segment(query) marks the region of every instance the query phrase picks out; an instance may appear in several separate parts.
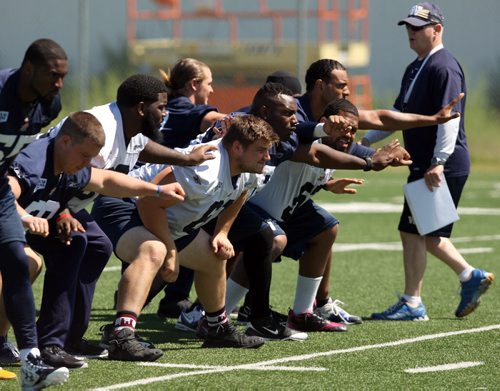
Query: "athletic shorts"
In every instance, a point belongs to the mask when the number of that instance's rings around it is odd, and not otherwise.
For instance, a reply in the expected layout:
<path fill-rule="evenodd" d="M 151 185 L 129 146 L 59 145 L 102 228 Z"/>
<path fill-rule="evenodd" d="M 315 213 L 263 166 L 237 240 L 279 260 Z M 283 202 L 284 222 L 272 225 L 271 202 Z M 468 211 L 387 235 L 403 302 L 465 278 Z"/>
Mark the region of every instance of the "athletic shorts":
<path fill-rule="evenodd" d="M 239 212 L 237 217 L 233 223 L 229 232 L 228 238 L 231 242 L 236 251 L 243 250 L 243 241 L 267 228 L 271 228 L 273 232 L 273 237 L 286 234 L 276 222 L 275 224 L 275 220 L 264 212 L 264 214 L 258 212 L 259 208 L 247 202 L 243 206 Z M 214 224 L 213 220 L 208 224 Z"/>
<path fill-rule="evenodd" d="M 135 227 L 143 225 L 138 212 L 134 199 L 126 198 L 123 199 L 105 196 L 99 196 L 94 202 L 91 214 L 95 220 L 111 241 L 116 254 L 116 244 L 124 233 Z M 187 246 L 197 235 L 200 230 L 196 230 L 174 241 L 179 252 Z"/>
<path fill-rule="evenodd" d="M 300 258 L 306 249 L 308 244 L 311 240 L 322 232 L 331 228 L 340 223 L 337 219 L 327 211 L 316 204 L 311 200 L 309 200 L 294 211 L 291 217 L 283 222 L 279 222 L 271 217 L 262 209 L 250 203 L 250 207 L 264 219 L 268 225 L 278 226 L 280 228 L 272 231 L 278 234 L 285 234 L 287 237 L 287 245 L 281 255 L 297 260 Z M 279 262 L 280 258 L 274 261 Z"/>
<path fill-rule="evenodd" d="M 452 198 L 456 208 L 457 207 L 464 187 L 468 177 L 466 174 L 466 176 L 452 177 L 446 177 L 447 184 Z M 415 234 L 419 235 L 416 225 L 414 224 L 412 215 L 406 200 L 405 198 L 403 209 L 398 227 L 398 230 L 403 232 Z M 428 234 L 425 236 L 438 237 L 443 237 L 450 238 L 452 233 L 453 223 Z M 416 176 L 409 175 L 408 179 L 408 183 L 415 181 L 422 178 L 422 175 Z"/>
<path fill-rule="evenodd" d="M 14 194 L 9 190 L 4 198 L 0 200 L 0 244 L 3 244 L 16 241 L 26 243 L 25 232 L 19 215 L 16 209 Z"/>

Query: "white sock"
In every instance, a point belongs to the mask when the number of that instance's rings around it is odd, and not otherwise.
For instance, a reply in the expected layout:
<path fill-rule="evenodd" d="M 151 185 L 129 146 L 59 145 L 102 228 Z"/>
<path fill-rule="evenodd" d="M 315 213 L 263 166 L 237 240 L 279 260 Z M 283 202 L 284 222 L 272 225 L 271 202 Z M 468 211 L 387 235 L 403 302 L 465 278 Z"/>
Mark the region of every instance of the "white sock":
<path fill-rule="evenodd" d="M 40 354 L 40 350 L 36 347 L 32 348 L 28 348 L 22 349 L 20 351 L 20 357 L 22 362 L 25 362 L 27 358 L 27 356 L 31 353 L 34 357 L 38 357 L 42 354 Z"/>
<path fill-rule="evenodd" d="M 249 289 L 239 284 L 230 278 L 228 278 L 226 284 L 226 298 L 225 296 L 226 304 L 226 312 L 230 314 L 236 307 L 240 301 L 245 296 Z"/>
<path fill-rule="evenodd" d="M 405 294 L 401 297 L 405 299 L 410 306 L 415 307 L 419 305 L 422 301 L 420 296 L 412 296 Z"/>
<path fill-rule="evenodd" d="M 476 269 L 475 268 L 471 266 L 469 266 L 459 274 L 459 280 L 462 282 L 468 281 L 471 277 L 472 271 Z"/>
<path fill-rule="evenodd" d="M 293 308 L 294 314 L 301 314 L 307 312 L 312 312 L 313 306 L 317 291 L 322 280 L 322 276 L 314 278 L 305 277 L 300 275 L 298 275 L 295 297 Z"/>

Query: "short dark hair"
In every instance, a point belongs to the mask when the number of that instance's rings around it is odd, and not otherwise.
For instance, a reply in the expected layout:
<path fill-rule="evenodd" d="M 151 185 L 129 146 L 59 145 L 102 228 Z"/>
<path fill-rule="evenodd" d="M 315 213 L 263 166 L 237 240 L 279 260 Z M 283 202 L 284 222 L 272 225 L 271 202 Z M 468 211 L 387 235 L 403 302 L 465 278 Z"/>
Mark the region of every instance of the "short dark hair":
<path fill-rule="evenodd" d="M 276 71 L 271 74 L 267 76 L 266 82 L 270 82 L 279 83 L 290 89 L 293 95 L 298 95 L 302 93 L 302 88 L 300 82 L 296 76 L 289 72 L 285 71 Z"/>
<path fill-rule="evenodd" d="M 135 74 L 126 79 L 119 87 L 117 93 L 117 102 L 118 104 L 130 107 L 142 102 L 153 102 L 157 100 L 159 93 L 167 93 L 167 88 L 161 80 L 153 76 L 142 74 Z"/>
<path fill-rule="evenodd" d="M 70 113 L 69 115 L 65 120 L 61 128 L 56 137 L 56 139 L 64 135 L 68 135 L 74 144 L 81 144 L 85 139 L 90 138 L 93 142 L 102 147 L 105 143 L 105 134 L 102 125 L 95 116 L 87 112 L 81 111 Z"/>
<path fill-rule="evenodd" d="M 359 117 L 359 112 L 355 105 L 348 100 L 343 98 L 339 98 L 330 102 L 325 108 L 324 112 L 322 116 L 327 117 L 333 115 L 337 115 L 341 111 L 347 112 Z"/>
<path fill-rule="evenodd" d="M 44 38 L 33 41 L 30 45 L 26 51 L 23 59 L 22 64 L 29 62 L 35 65 L 41 65 L 46 63 L 51 60 L 67 60 L 67 56 L 63 48 L 59 44 L 52 40 L 47 38 Z"/>
<path fill-rule="evenodd" d="M 260 107 L 264 105 L 268 106 L 271 102 L 276 100 L 279 95 L 288 95 L 293 96 L 292 91 L 285 86 L 280 83 L 267 82 L 258 90 L 253 99 L 250 111 L 253 114 L 257 114 Z"/>
<path fill-rule="evenodd" d="M 250 114 L 246 115 L 232 117 L 230 125 L 226 133 L 223 137 L 222 142 L 224 146 L 229 147 L 233 142 L 238 141 L 245 147 L 246 147 L 258 140 L 263 139 L 272 144 L 280 140 L 270 125 L 264 120 L 256 116 Z"/>
<path fill-rule="evenodd" d="M 329 81 L 331 77 L 331 72 L 334 70 L 347 70 L 340 62 L 332 59 L 321 59 L 316 61 L 311 64 L 306 72 L 305 78 L 306 84 L 306 91 L 311 91 L 314 87 L 316 80 L 320 79 L 325 81 Z"/>

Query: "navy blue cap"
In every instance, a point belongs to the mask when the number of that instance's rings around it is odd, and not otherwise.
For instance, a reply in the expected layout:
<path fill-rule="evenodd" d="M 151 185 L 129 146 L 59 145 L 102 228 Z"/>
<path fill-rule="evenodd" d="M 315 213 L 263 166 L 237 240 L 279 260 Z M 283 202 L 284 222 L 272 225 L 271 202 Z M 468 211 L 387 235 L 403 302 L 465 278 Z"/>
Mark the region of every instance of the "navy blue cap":
<path fill-rule="evenodd" d="M 427 2 L 422 2 L 412 7 L 409 13 L 407 18 L 402 20 L 398 22 L 398 25 L 408 24 L 412 26 L 419 27 L 424 26 L 430 24 L 437 24 L 435 23 L 443 24 L 444 18 L 442 12 L 438 6 L 434 4 Z"/>

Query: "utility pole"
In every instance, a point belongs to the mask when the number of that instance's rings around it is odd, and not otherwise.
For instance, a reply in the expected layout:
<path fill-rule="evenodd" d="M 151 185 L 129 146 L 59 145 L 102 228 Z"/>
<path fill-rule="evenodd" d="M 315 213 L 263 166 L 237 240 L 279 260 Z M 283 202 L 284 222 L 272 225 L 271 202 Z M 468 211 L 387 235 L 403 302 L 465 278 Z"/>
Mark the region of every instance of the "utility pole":
<path fill-rule="evenodd" d="M 89 76 L 89 0 L 79 0 L 79 74 L 79 108 L 83 109 L 87 108 L 88 104 Z"/>
<path fill-rule="evenodd" d="M 308 10 L 309 0 L 297 0 L 297 7 L 298 11 L 297 16 L 297 59 L 296 61 L 297 65 L 297 69 L 296 73 L 299 80 L 304 90 L 304 81 L 306 69 L 307 48 L 308 38 Z"/>

